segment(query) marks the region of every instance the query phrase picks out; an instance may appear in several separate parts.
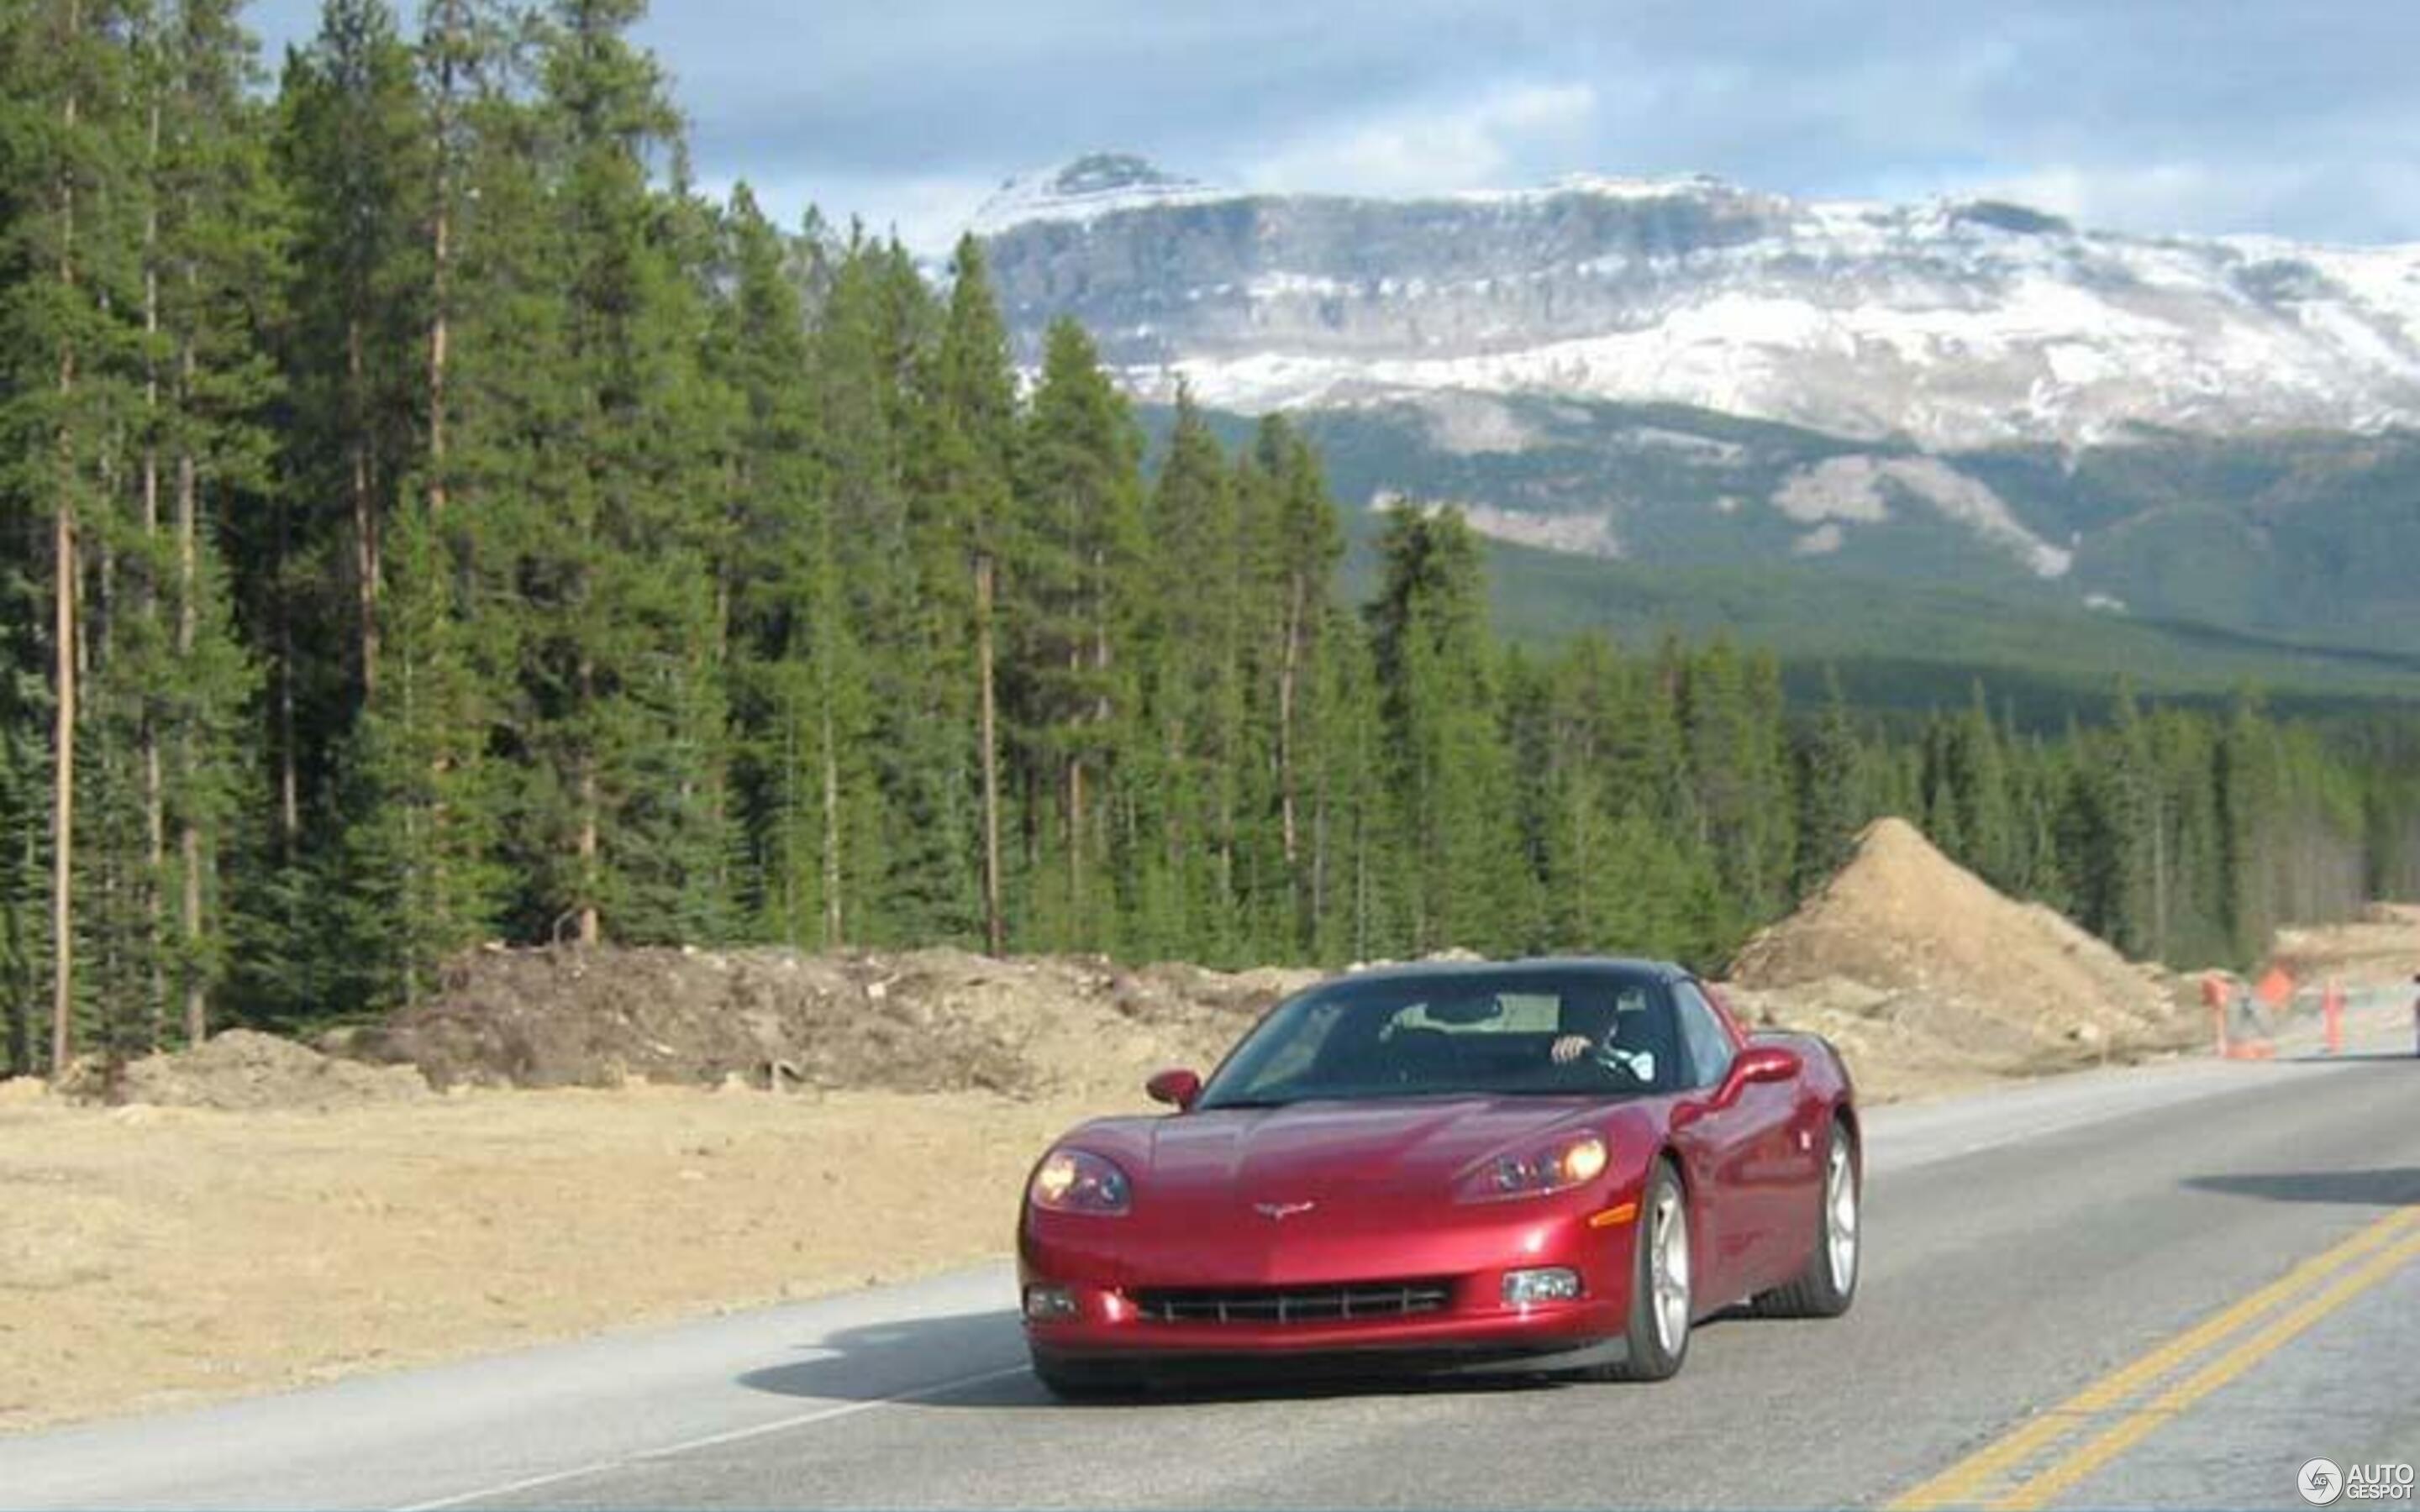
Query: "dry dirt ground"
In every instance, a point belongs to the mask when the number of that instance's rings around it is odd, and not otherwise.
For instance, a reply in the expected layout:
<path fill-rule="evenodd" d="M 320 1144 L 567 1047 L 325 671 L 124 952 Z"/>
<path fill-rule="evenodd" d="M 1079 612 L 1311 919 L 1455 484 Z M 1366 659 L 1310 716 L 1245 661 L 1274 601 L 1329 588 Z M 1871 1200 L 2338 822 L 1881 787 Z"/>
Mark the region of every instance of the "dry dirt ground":
<path fill-rule="evenodd" d="M 195 1052 L 76 1077 L 57 1095 L 34 1083 L 0 1083 L 0 1431 L 155 1408 L 902 1277 L 1001 1252 L 1027 1165 L 1055 1133 L 1087 1115 L 1141 1108 L 1140 1078 L 1165 1063 L 1204 1065 L 1259 1011 L 1311 974 L 1120 968 L 1089 959 L 1000 963 L 948 950 L 824 957 L 664 950 L 473 952 L 433 1003 L 326 1042 L 341 1058 L 264 1036 L 228 1033 Z M 1831 1034 L 1875 1100 L 2163 1051 L 2201 1029 L 2164 972 L 2127 964 L 2055 915 L 2002 899 L 1900 825 L 1885 823 L 1826 890 L 1743 952 L 1733 997 L 1752 1017 Z M 2288 933 L 2279 949 L 2297 971 L 2381 983 L 2420 970 L 2420 912 L 2380 911 L 2361 924 Z"/>
<path fill-rule="evenodd" d="M 74 1106 L 29 1083 L 0 1084 L 0 1431 L 154 1408 L 883 1280 L 970 1261 L 1005 1248 L 1027 1165 L 1061 1128 L 1112 1104 L 1094 1099 L 1018 1102 L 984 1093 L 720 1093 L 691 1088 L 473 1092 L 315 1112 Z"/>
<path fill-rule="evenodd" d="M 1156 966 L 1130 972 L 1088 959 L 1001 963 L 950 950 L 806 958 L 770 951 L 476 952 L 458 965 L 444 997 L 334 1045 L 397 1064 L 365 1064 L 246 1030 L 107 1073 L 85 1067 L 54 1096 L 37 1082 L 0 1083 L 0 1432 L 246 1392 L 907 1276 L 999 1253 L 1011 1242 L 1017 1191 L 1048 1139 L 1083 1117 L 1145 1107 L 1140 1082 L 1165 1064 L 1206 1066 L 1263 1009 L 1317 974 Z"/>

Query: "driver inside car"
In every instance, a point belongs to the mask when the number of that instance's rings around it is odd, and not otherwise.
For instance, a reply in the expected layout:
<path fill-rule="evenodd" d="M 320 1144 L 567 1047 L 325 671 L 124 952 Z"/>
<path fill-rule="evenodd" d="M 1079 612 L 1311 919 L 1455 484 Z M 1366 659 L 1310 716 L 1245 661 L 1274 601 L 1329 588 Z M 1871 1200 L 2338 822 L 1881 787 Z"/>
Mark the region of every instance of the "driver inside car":
<path fill-rule="evenodd" d="M 1589 1057 L 1610 1070 L 1623 1072 L 1642 1085 L 1652 1084 L 1656 1076 L 1657 1057 L 1654 1049 L 1625 1041 L 1624 1025 L 1645 1027 L 1649 1008 L 1643 997 L 1626 994 L 1621 1000 L 1565 1001 L 1560 1010 L 1559 1032 L 1549 1048 L 1552 1063 L 1566 1066 Z"/>

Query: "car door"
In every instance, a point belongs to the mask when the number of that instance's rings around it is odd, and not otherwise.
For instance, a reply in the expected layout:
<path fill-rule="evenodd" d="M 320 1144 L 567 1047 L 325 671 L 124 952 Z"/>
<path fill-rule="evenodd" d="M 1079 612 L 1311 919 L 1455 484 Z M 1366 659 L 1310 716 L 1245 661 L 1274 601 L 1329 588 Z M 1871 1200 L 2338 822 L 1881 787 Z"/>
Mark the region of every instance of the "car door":
<path fill-rule="evenodd" d="M 1703 1302 L 1726 1304 L 1778 1283 L 1794 1258 L 1787 1251 L 1803 1227 L 1804 1154 L 1795 1149 L 1797 1087 L 1789 1083 L 1750 1083 L 1738 1088 L 1728 1102 L 1721 1095 L 1739 1044 L 1696 982 L 1683 978 L 1672 982 L 1673 1006 L 1688 1066 L 1688 1078 L 1700 1110 L 1691 1123 L 1706 1169 L 1695 1197 L 1706 1215 L 1714 1262 Z"/>

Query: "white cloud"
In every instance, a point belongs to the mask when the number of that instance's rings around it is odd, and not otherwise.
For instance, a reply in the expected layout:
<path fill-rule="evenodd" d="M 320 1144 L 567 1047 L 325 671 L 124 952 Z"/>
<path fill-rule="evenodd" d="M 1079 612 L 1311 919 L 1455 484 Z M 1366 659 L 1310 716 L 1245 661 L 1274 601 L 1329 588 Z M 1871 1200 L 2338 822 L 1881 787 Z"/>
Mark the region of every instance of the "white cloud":
<path fill-rule="evenodd" d="M 1444 108 L 1403 108 L 1345 129 L 1295 139 L 1247 166 L 1241 176 L 1250 187 L 1279 191 L 1322 190 L 1392 194 L 1500 186 L 1518 162 L 1530 156 L 1573 148 L 1586 140 L 1597 111 L 1597 91 L 1585 84 L 1524 84 L 1503 85 L 1475 100 Z"/>
<path fill-rule="evenodd" d="M 851 216 L 861 218 L 869 234 L 880 239 L 894 233 L 912 253 L 934 257 L 947 254 L 980 205 L 999 185 L 980 178 L 943 176 L 917 177 L 785 175 L 747 180 L 767 218 L 783 228 L 796 229 L 809 207 L 817 208 L 835 230 L 845 231 Z M 726 199 L 735 180 L 727 176 L 701 176 L 700 191 L 715 200 Z"/>
<path fill-rule="evenodd" d="M 2107 163 L 2055 162 L 2025 170 L 1917 182 L 1895 178 L 1889 191 L 1913 196 L 1932 193 L 2012 201 L 2066 217 L 2080 225 L 2157 235 L 2187 229 L 2211 233 L 2268 231 L 2320 220 L 2326 208 L 2351 202 L 2377 207 L 2382 222 L 2391 222 L 2397 209 L 2420 205 L 2420 167 L 2391 160 L 2358 163 L 2273 161 L 2231 162 L 2178 160 Z"/>

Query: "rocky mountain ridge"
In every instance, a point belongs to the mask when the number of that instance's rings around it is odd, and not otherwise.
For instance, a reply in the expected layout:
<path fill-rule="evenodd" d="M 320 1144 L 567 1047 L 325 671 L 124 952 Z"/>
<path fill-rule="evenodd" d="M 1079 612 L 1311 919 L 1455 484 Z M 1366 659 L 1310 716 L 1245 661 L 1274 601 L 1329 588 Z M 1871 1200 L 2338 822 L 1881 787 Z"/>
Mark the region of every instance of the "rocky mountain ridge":
<path fill-rule="evenodd" d="M 1051 316 L 1078 316 L 1138 394 L 1166 398 L 1181 379 L 1206 405 L 1238 410 L 1350 407 L 1444 393 L 1551 395 L 1627 403 L 1669 403 L 1936 451 L 2017 443 L 2098 445 L 2149 427 L 2223 436 L 2249 431 L 2374 431 L 2420 422 L 2420 246 L 2345 249 L 2248 237 L 2149 237 L 2086 229 L 2025 207 L 1981 199 L 1902 205 L 1796 199 L 1701 177 L 1648 181 L 1587 176 L 1534 189 L 1391 199 L 1224 191 L 1112 153 L 1011 182 L 977 217 L 1014 330 L 1029 347 Z"/>

